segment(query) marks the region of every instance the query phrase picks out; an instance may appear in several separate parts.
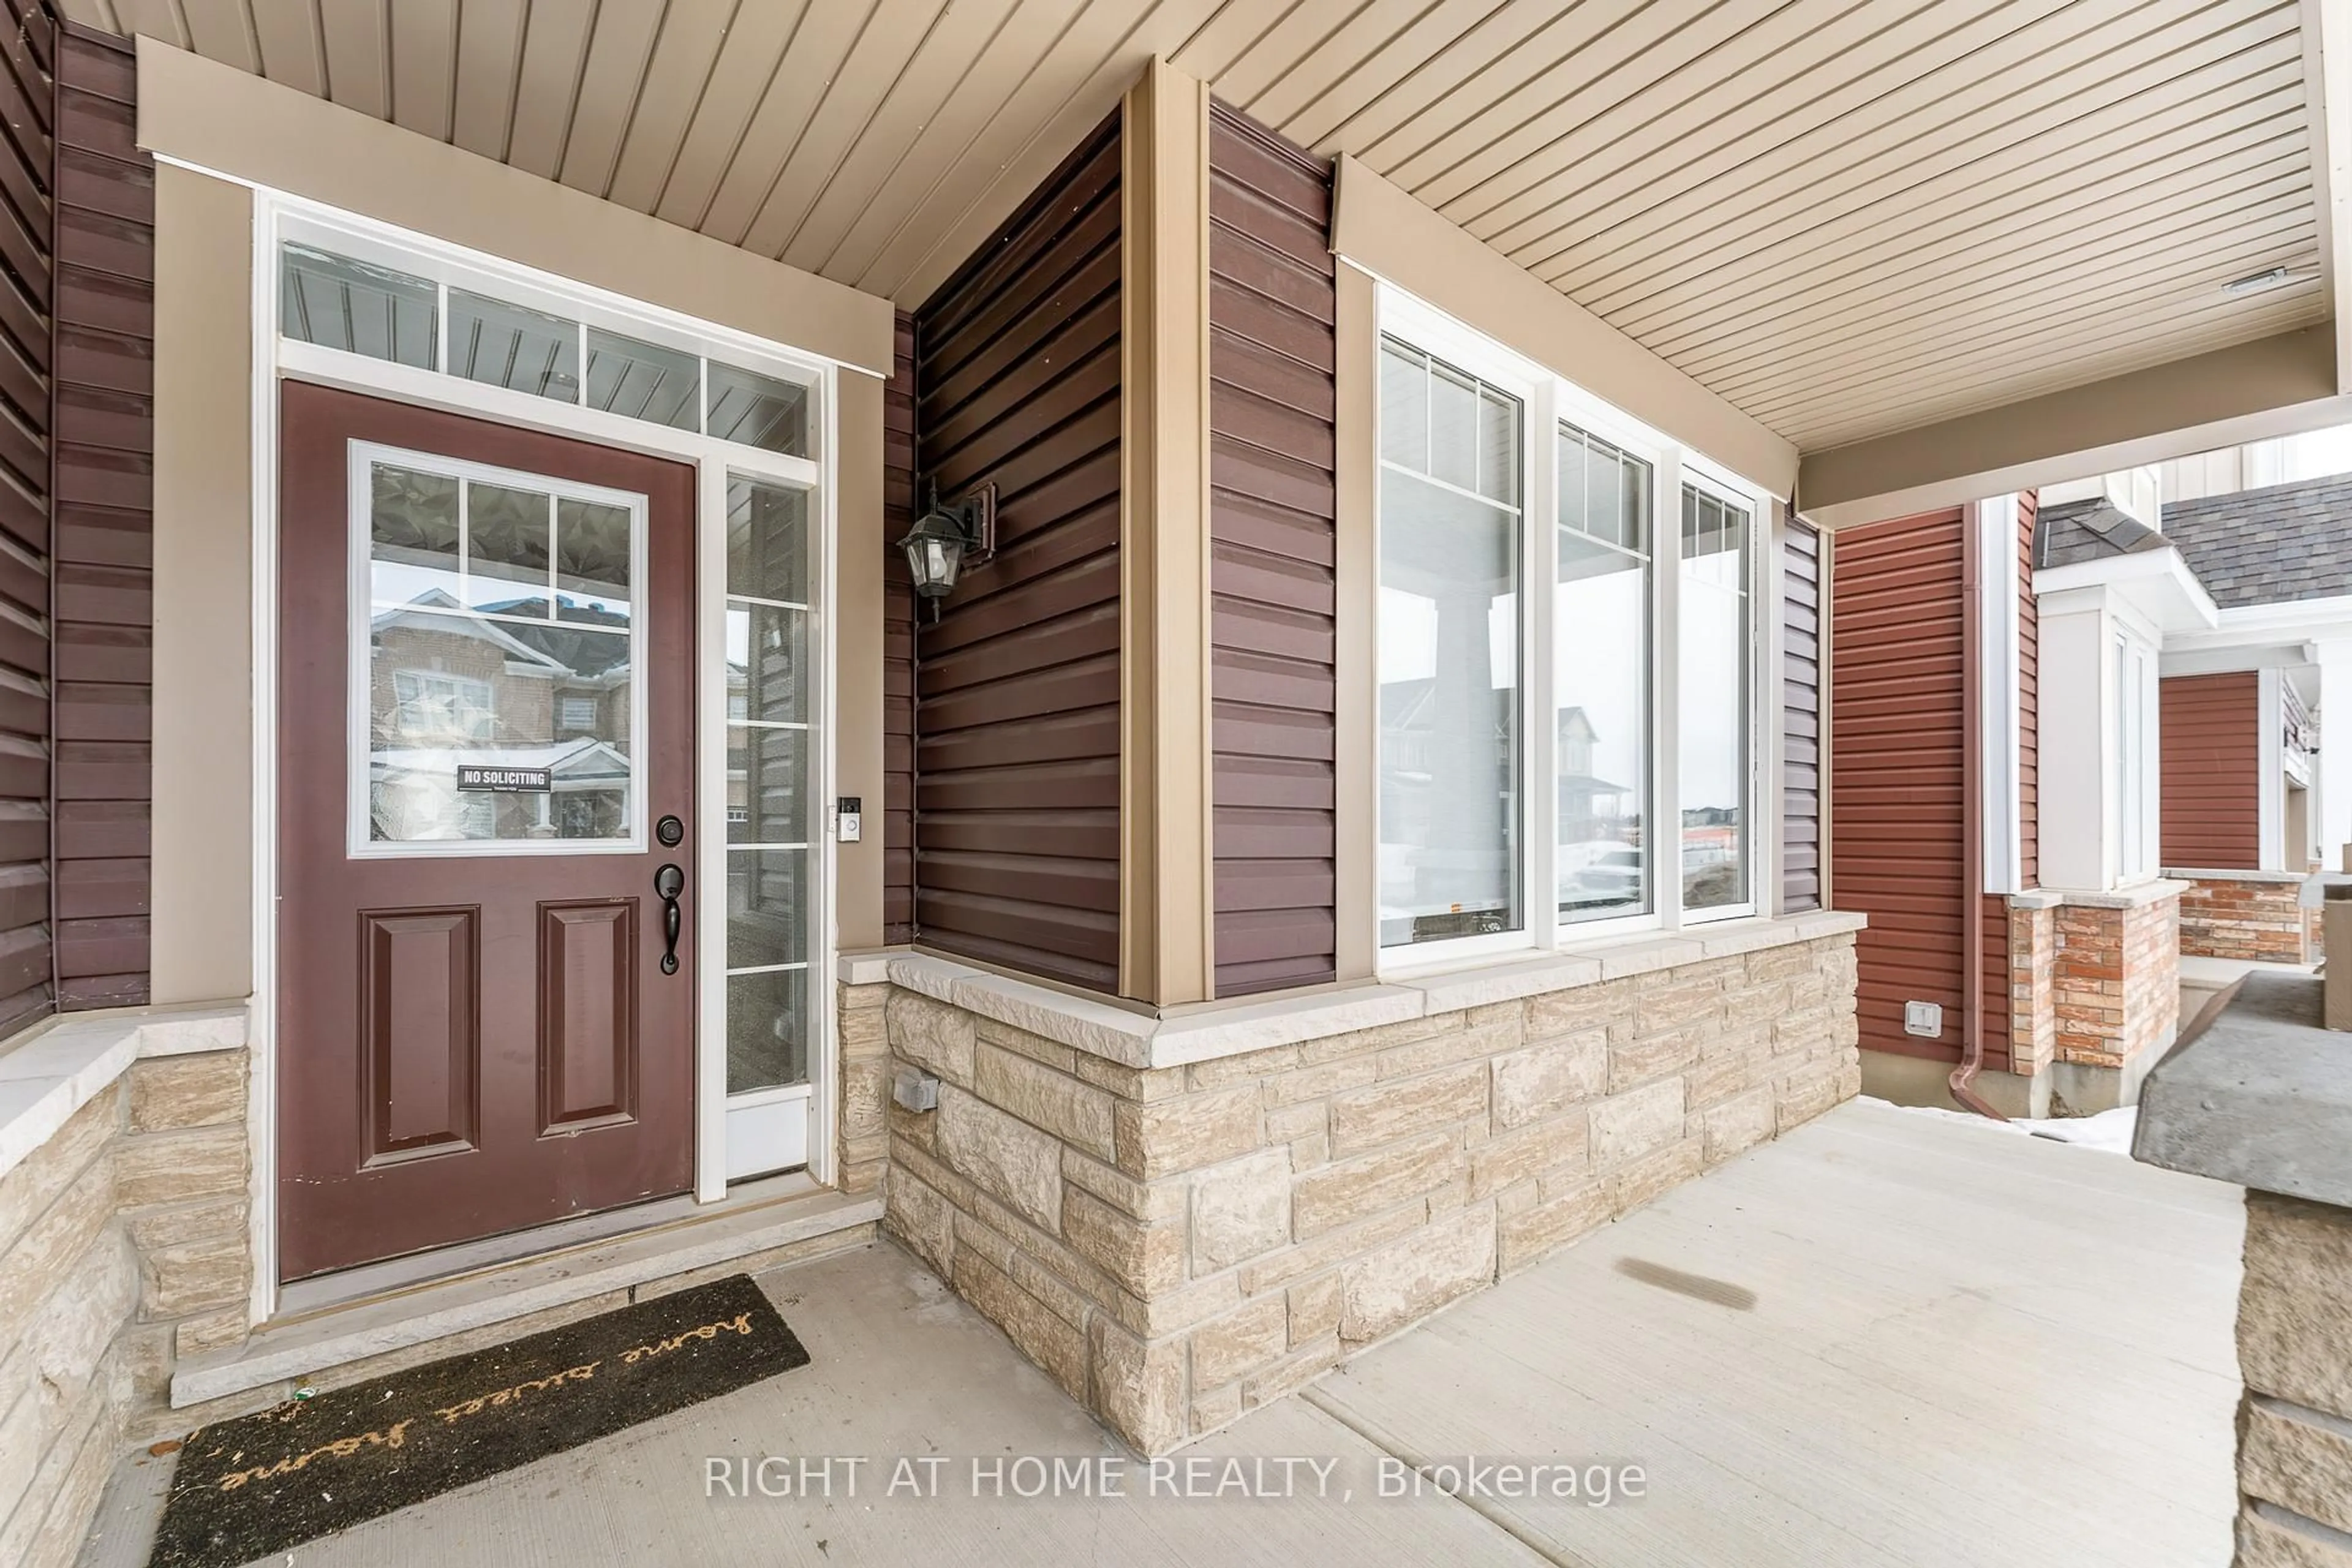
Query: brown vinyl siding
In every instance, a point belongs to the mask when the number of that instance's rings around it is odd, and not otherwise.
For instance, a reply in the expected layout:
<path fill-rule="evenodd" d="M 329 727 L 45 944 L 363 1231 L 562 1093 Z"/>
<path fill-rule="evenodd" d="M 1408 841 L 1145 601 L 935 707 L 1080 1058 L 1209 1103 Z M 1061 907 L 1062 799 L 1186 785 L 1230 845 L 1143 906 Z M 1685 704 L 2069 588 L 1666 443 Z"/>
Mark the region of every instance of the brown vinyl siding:
<path fill-rule="evenodd" d="M 2168 868 L 2259 869 L 2260 866 L 2261 723 L 2259 672 L 2240 671 L 2211 675 L 2166 678 L 2159 682 L 2161 863 Z"/>
<path fill-rule="evenodd" d="M 2038 847 L 2039 772 L 2038 763 L 2038 602 L 2033 587 L 2033 547 L 2038 505 L 2038 492 L 2030 490 L 2019 493 L 2019 645 L 2018 739 L 2019 816 L 2021 889 L 2039 888 Z"/>
<path fill-rule="evenodd" d="M 1780 904 L 1783 912 L 1821 908 L 1820 845 L 1821 590 L 1822 539 L 1817 529 L 1798 518 L 1788 521 L 1782 555 L 1782 669 L 1783 752 Z"/>
<path fill-rule="evenodd" d="M 1831 750 L 1835 903 L 1870 917 L 1858 940 L 1860 1043 L 1867 1049 L 1956 1059 L 1962 1041 L 1964 860 L 1963 512 L 1957 509 L 1844 530 L 1836 538 L 1832 573 Z M 1944 1035 L 1933 1040 L 1903 1032 L 1904 1004 L 1913 999 L 1944 1008 Z M 1988 1029 L 1987 1048 L 2006 1059 L 2006 1032 Z"/>
<path fill-rule="evenodd" d="M 25 16 L 0 52 L 0 1035 L 46 1015 L 55 1007 L 52 932 L 50 625 L 53 550 L 50 466 L 53 256 L 53 96 L 47 71 L 55 40 L 46 9 L 19 6 Z"/>
<path fill-rule="evenodd" d="M 1223 997 L 1330 980 L 1336 973 L 1335 844 L 1336 289 L 1328 243 L 1330 166 L 1222 104 L 1214 104 L 1210 132 L 1211 637 L 1213 767 L 1215 994 Z"/>
<path fill-rule="evenodd" d="M 884 798 L 876 804 L 884 846 L 884 941 L 893 945 L 914 940 L 914 671 L 915 607 L 909 574 L 899 544 L 915 517 L 917 496 L 915 321 L 912 315 L 901 310 L 896 317 L 893 374 L 885 389 L 884 437 L 884 668 L 883 672 Z"/>
<path fill-rule="evenodd" d="M 129 40 L 69 26 L 59 39 L 57 402 L 58 470 L 56 640 L 58 1003 L 66 1007 L 141 1005 L 148 1000 L 152 672 L 153 163 L 135 146 L 135 59 Z"/>
<path fill-rule="evenodd" d="M 1116 113 L 1044 183 L 1028 203 L 916 314 L 918 472 L 951 500 L 987 481 L 998 487 L 998 554 L 965 575 L 938 624 L 919 623 L 915 639 L 914 921 L 925 945 L 1113 993 L 1118 984 L 1119 863 L 1121 137 Z"/>

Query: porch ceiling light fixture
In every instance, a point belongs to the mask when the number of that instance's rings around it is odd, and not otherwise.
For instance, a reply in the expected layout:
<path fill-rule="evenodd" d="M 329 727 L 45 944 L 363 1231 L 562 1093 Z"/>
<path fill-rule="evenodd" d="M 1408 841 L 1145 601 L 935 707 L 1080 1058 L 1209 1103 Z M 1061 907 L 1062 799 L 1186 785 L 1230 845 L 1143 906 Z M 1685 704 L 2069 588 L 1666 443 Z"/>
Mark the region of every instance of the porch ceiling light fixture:
<path fill-rule="evenodd" d="M 993 484 L 984 484 L 952 506 L 941 503 L 936 479 L 932 480 L 930 506 L 898 543 L 907 558 L 916 594 L 929 604 L 934 623 L 940 618 L 941 600 L 954 589 L 963 565 L 984 563 L 993 553 L 996 491 Z"/>
<path fill-rule="evenodd" d="M 2227 282 L 2221 287 L 2225 297 L 2235 298 L 2264 291 L 2284 286 L 2296 279 L 2287 267 L 2281 266 Z"/>

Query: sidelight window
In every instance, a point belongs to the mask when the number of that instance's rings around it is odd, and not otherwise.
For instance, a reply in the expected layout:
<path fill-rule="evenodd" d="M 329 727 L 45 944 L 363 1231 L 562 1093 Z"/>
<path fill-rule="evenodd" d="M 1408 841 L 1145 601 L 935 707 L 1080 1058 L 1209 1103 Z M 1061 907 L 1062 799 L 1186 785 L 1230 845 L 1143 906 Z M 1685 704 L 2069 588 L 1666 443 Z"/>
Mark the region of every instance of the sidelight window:
<path fill-rule="evenodd" d="M 1759 493 L 1561 380 L 1410 300 L 1386 296 L 1378 396 L 1379 943 L 1393 963 L 1423 964 L 1453 952 L 1555 945 L 1564 939 L 1752 913 L 1759 857 Z"/>

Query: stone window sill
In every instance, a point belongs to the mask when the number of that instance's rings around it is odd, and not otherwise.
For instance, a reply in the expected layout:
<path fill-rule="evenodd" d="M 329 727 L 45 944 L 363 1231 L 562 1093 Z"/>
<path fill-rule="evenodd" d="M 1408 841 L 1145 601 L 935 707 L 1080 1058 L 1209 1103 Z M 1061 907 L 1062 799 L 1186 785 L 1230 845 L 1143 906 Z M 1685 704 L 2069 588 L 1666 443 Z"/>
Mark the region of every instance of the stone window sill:
<path fill-rule="evenodd" d="M 1153 1012 L 1087 998 L 918 950 L 899 949 L 842 955 L 838 978 L 850 984 L 887 983 L 1138 1070 L 1180 1067 L 1420 1017 L 1552 993 L 1703 961 L 1858 931 L 1867 923 L 1860 913 L 1822 911 L 1791 916 L 1733 921 L 1675 933 L 1651 933 L 1538 955 L 1523 954 L 1374 982 L 1358 982 L 1276 998 L 1197 1004 Z"/>
<path fill-rule="evenodd" d="M 232 1049 L 248 1043 L 247 1011 L 242 1004 L 184 1008 L 110 1010 L 100 1013 L 62 1015 L 0 1048 L 0 1177 L 6 1174 L 58 1131 L 78 1110 L 100 1094 L 140 1058 Z"/>

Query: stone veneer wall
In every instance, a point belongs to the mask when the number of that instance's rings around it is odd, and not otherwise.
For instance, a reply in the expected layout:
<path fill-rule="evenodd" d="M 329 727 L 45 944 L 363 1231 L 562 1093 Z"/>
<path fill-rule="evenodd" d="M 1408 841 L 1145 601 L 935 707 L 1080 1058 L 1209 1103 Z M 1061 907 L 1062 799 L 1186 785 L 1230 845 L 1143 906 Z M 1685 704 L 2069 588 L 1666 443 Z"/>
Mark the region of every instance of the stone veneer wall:
<path fill-rule="evenodd" d="M 2093 1067 L 2121 1068 L 2148 1049 L 2168 1045 L 2178 1032 L 2179 1012 L 2179 898 L 2175 894 L 2127 904 L 2120 900 L 2089 901 L 2072 897 L 2053 910 L 2053 961 L 2051 968 L 2056 1061 Z"/>
<path fill-rule="evenodd" d="M 2309 962 L 2310 914 L 2299 905 L 2303 877 L 2293 873 L 2189 871 L 2167 873 L 2193 884 L 2180 898 L 2179 951 L 2183 955 L 2288 963 Z"/>
<path fill-rule="evenodd" d="M 1160 1454 L 1293 1390 L 1357 1352 L 1858 1091 L 1854 939 L 1843 933 L 1175 1068 L 1127 1068 L 908 990 L 891 991 L 884 1010 L 893 1060 L 939 1075 L 940 1108 L 919 1115 L 890 1106 L 887 1226 L 1070 1394 L 1144 1453 Z"/>
<path fill-rule="evenodd" d="M 2009 914 L 2010 970 L 2011 975 L 2010 1070 L 2026 1078 L 2046 1070 L 2055 1056 L 2058 1031 L 2053 975 L 2056 960 L 2056 910 L 2051 906 L 2011 898 Z"/>
<path fill-rule="evenodd" d="M 2245 1387 L 2239 1416 L 2238 1473 L 2241 1500 L 2235 1563 L 2242 1568 L 2352 1568 L 2352 1210 L 2249 1189 L 2244 1264 L 2237 1331 L 2239 1357 Z"/>
<path fill-rule="evenodd" d="M 0 1180 L 0 1563 L 44 1568 L 74 1561 L 107 1479 L 128 1444 L 193 1424 L 168 1411 L 168 1385 L 174 1357 L 243 1338 L 250 1279 L 247 1251 L 247 1050 L 242 1047 L 140 1058 Z"/>

